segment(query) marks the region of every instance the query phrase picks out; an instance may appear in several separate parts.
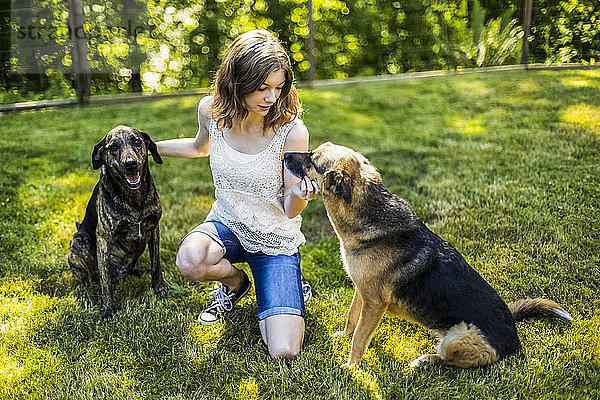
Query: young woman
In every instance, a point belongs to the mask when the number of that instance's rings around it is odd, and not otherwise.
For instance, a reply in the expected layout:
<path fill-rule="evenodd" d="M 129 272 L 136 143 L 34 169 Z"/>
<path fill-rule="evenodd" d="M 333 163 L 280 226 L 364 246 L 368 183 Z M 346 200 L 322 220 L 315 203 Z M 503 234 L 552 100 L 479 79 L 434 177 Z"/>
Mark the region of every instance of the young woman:
<path fill-rule="evenodd" d="M 303 292 L 311 289 L 301 276 L 298 246 L 306 242 L 300 229 L 301 219 L 300 214 L 310 200 L 319 194 L 314 182 L 298 180 L 283 167 L 282 156 L 286 151 L 308 151 L 308 131 L 298 116 L 301 110 L 287 53 L 273 35 L 261 29 L 242 34 L 230 46 L 215 77 L 211 95 L 201 99 L 198 111 L 199 129 L 195 138 L 166 140 L 156 143 L 161 156 L 190 157 L 210 156 L 210 165 L 214 180 L 216 200 L 205 221 L 183 238 L 175 261 L 182 274 L 191 281 L 215 281 L 220 282 L 212 296 L 212 303 L 198 316 L 201 323 L 208 324 L 216 322 L 236 304 L 250 289 L 250 281 L 245 272 L 234 267 L 233 263 L 248 262 L 253 275 L 258 309 L 259 325 L 262 337 L 272 357 L 296 357 L 303 343 L 305 310 Z"/>

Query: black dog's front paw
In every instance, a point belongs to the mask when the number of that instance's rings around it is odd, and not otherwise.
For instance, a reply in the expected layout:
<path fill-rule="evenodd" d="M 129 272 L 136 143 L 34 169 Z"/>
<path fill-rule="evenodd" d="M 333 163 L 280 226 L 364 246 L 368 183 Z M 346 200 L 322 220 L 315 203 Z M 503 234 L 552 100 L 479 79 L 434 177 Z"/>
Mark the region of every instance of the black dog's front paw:
<path fill-rule="evenodd" d="M 115 315 L 116 311 L 112 305 L 110 304 L 103 303 L 101 307 L 101 317 L 102 319 L 106 319 L 110 318 Z"/>
<path fill-rule="evenodd" d="M 153 285 L 153 289 L 156 295 L 162 297 L 166 297 L 170 290 L 169 286 L 167 286 L 164 282 L 156 285 Z"/>

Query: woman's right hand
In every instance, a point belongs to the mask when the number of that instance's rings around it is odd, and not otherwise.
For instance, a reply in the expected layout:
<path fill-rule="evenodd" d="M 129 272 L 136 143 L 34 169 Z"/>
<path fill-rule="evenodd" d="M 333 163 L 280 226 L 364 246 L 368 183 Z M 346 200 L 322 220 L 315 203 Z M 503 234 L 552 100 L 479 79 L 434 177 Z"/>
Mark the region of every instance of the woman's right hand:
<path fill-rule="evenodd" d="M 321 194 L 319 190 L 317 182 L 313 180 L 312 181 L 307 177 L 305 177 L 302 179 L 292 187 L 292 192 L 299 198 L 307 201 L 315 199 Z"/>

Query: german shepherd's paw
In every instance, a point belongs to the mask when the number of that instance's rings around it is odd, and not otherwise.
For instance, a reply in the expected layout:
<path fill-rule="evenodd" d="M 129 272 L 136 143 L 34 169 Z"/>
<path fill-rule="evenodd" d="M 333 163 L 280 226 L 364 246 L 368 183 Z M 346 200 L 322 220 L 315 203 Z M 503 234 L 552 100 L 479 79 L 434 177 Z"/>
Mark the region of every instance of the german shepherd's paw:
<path fill-rule="evenodd" d="M 410 368 L 417 368 L 425 365 L 438 363 L 439 362 L 443 360 L 436 354 L 427 354 L 421 356 L 414 360 L 409 364 Z"/>

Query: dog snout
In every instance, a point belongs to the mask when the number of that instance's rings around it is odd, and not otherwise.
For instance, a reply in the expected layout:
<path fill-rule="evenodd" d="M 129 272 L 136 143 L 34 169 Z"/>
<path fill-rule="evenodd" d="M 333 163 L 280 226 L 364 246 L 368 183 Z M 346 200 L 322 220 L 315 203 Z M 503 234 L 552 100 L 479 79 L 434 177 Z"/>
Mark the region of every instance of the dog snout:
<path fill-rule="evenodd" d="M 291 162 L 297 161 L 298 155 L 301 153 L 295 152 L 286 152 L 284 155 L 284 160 L 286 164 L 286 166 Z"/>
<path fill-rule="evenodd" d="M 310 152 L 286 152 L 284 155 L 284 162 L 287 169 L 295 176 L 299 178 L 303 178 L 305 174 L 304 165 L 310 155 Z"/>
<path fill-rule="evenodd" d="M 137 169 L 138 165 L 138 162 L 134 159 L 130 159 L 132 158 L 128 159 L 124 162 L 124 167 L 129 170 L 132 170 Z"/>

